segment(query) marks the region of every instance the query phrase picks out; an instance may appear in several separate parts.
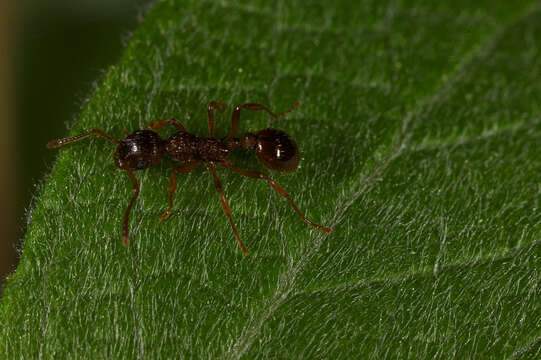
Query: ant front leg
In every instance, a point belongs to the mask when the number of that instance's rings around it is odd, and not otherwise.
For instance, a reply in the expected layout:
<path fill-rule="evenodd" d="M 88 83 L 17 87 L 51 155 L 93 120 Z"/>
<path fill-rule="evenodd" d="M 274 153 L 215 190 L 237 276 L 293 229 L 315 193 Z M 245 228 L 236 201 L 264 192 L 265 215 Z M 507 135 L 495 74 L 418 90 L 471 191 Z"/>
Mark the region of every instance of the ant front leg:
<path fill-rule="evenodd" d="M 232 170 L 238 173 L 243 176 L 252 178 L 261 179 L 267 181 L 271 186 L 277 193 L 288 201 L 298 215 L 304 222 L 313 227 L 317 229 L 328 233 L 332 233 L 332 229 L 322 226 L 313 222 L 305 217 L 297 207 L 291 199 L 289 195 L 284 188 L 275 181 L 268 176 L 258 171 L 243 170 L 235 167 L 228 161 L 219 164 L 224 167 Z"/>
<path fill-rule="evenodd" d="M 183 125 L 179 123 L 176 119 L 172 118 L 166 118 L 164 119 L 158 120 L 150 124 L 146 129 L 149 130 L 154 130 L 156 131 L 162 128 L 168 124 L 170 124 L 174 126 L 177 130 L 181 131 L 186 132 L 186 130 Z"/>
<path fill-rule="evenodd" d="M 166 219 L 170 214 L 173 208 L 173 196 L 176 191 L 177 187 L 176 178 L 176 174 L 181 173 L 186 173 L 191 171 L 199 165 L 200 161 L 196 161 L 184 164 L 174 169 L 173 170 L 170 177 L 169 192 L 169 206 L 167 210 L 159 217 L 159 220 L 162 221 Z"/>
<path fill-rule="evenodd" d="M 259 111 L 262 110 L 267 112 L 271 116 L 276 119 L 277 119 L 293 111 L 300 105 L 300 101 L 297 101 L 292 107 L 278 114 L 273 113 L 270 109 L 260 104 L 254 103 L 247 103 L 236 106 L 233 112 L 232 117 L 232 130 L 231 134 L 229 138 L 235 138 L 238 129 L 238 125 L 240 120 L 240 111 L 243 109 L 255 111 Z"/>
<path fill-rule="evenodd" d="M 219 194 L 223 210 L 229 221 L 234 233 L 238 243 L 245 255 L 248 255 L 249 253 L 246 247 L 242 241 L 239 234 L 237 229 L 233 221 L 229 205 L 227 200 L 223 194 L 223 189 L 220 180 L 219 180 L 215 171 L 215 166 L 213 162 L 208 162 L 204 164 L 207 166 L 213 177 L 215 187 Z"/>
<path fill-rule="evenodd" d="M 127 208 L 125 212 L 124 219 L 122 225 L 122 241 L 126 247 L 130 244 L 129 229 L 129 215 L 134 203 L 137 198 L 139 194 L 140 188 L 138 184 L 137 180 L 133 172 L 133 171 L 126 169 L 127 172 L 131 180 L 133 185 L 133 189 L 134 193 Z"/>
<path fill-rule="evenodd" d="M 218 110 L 219 112 L 223 114 L 225 110 L 225 105 L 223 101 L 221 103 L 215 102 L 217 101 L 213 101 L 207 105 L 207 110 L 208 126 L 209 130 L 210 138 L 214 138 L 215 126 L 216 121 L 215 120 L 214 110 Z"/>

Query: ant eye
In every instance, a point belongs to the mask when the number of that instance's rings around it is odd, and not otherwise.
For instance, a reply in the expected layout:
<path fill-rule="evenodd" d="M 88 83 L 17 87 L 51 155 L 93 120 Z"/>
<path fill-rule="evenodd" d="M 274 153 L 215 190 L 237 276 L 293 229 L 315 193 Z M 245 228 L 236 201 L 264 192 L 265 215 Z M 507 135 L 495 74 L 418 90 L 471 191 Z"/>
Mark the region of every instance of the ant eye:
<path fill-rule="evenodd" d="M 264 165 L 272 169 L 285 172 L 294 170 L 298 166 L 299 160 L 299 155 L 297 146 L 294 140 L 289 137 L 285 132 L 274 129 L 265 129 L 260 131 L 256 135 L 257 141 L 256 150 L 257 156 Z"/>

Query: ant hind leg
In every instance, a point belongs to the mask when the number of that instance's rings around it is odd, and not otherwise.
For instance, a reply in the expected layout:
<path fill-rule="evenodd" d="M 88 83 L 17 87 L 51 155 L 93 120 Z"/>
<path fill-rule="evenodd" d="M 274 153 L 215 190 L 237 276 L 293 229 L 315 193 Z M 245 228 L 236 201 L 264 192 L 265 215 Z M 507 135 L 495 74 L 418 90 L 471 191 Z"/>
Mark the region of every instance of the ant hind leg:
<path fill-rule="evenodd" d="M 317 229 L 328 233 L 332 233 L 332 229 L 322 226 L 313 222 L 304 216 L 291 199 L 289 195 L 284 188 L 275 181 L 268 176 L 258 171 L 253 171 L 240 169 L 234 166 L 228 161 L 219 164 L 224 167 L 236 172 L 241 175 L 246 177 L 264 180 L 268 182 L 274 190 L 281 196 L 286 199 L 293 208 L 300 218 L 307 224 Z"/>
<path fill-rule="evenodd" d="M 243 109 L 254 111 L 260 111 L 262 110 L 267 112 L 271 116 L 276 119 L 280 118 L 293 111 L 301 104 L 298 100 L 292 107 L 280 113 L 276 114 L 266 107 L 260 104 L 254 103 L 248 103 L 237 105 L 234 110 L 232 116 L 232 130 L 230 138 L 234 138 L 238 129 L 238 125 L 240 120 L 240 111 Z"/>

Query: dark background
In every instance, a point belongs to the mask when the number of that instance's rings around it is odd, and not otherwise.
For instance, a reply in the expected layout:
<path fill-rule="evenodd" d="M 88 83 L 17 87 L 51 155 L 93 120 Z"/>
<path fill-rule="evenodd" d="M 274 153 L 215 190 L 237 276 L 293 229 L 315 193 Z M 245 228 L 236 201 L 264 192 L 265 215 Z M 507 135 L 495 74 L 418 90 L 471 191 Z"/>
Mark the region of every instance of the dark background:
<path fill-rule="evenodd" d="M 0 293 L 3 287 L 5 276 L 15 269 L 17 258 L 15 248 L 21 248 L 29 212 L 38 196 L 40 185 L 50 171 L 58 152 L 46 150 L 45 145 L 49 140 L 65 136 L 68 128 L 76 119 L 84 103 L 105 73 L 107 67 L 117 61 L 130 35 L 151 5 L 152 0 L 27 0 L 14 3 L 7 1 L 0 5 L 0 89 L 1 153 L 0 174 L 1 207 L 0 212 L 2 235 L 0 239 Z"/>

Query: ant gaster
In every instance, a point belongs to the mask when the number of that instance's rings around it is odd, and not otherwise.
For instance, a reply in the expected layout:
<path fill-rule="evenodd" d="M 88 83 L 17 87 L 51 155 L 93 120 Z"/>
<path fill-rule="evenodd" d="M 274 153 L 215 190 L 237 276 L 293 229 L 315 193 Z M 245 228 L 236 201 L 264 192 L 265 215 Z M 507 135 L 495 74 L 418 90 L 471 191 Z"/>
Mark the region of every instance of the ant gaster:
<path fill-rule="evenodd" d="M 180 162 L 179 166 L 173 169 L 170 176 L 169 193 L 169 208 L 158 218 L 163 221 L 170 215 L 173 208 L 173 197 L 177 187 L 176 174 L 190 172 L 203 162 L 212 175 L 215 187 L 219 194 L 223 210 L 229 221 L 235 236 L 243 252 L 247 255 L 248 251 L 241 239 L 233 220 L 228 202 L 223 193 L 221 183 L 217 176 L 215 169 L 216 165 L 229 169 L 243 176 L 265 180 L 281 196 L 286 199 L 301 219 L 307 224 L 327 233 L 332 233 L 331 229 L 317 224 L 306 218 L 293 202 L 283 187 L 266 175 L 258 171 L 245 170 L 237 168 L 229 161 L 228 156 L 231 151 L 239 149 L 253 150 L 261 162 L 268 168 L 284 172 L 292 171 L 298 166 L 299 160 L 298 148 L 294 140 L 281 130 L 267 128 L 254 133 L 247 132 L 239 138 L 236 135 L 242 109 L 257 111 L 263 110 L 276 119 L 281 117 L 294 110 L 300 103 L 281 113 L 275 114 L 263 105 L 252 103 L 247 103 L 236 106 L 232 115 L 232 129 L 230 135 L 222 139 L 215 139 L 215 110 L 224 113 L 225 104 L 214 101 L 207 106 L 207 114 L 210 137 L 204 138 L 191 134 L 174 118 L 168 118 L 156 121 L 146 128 L 129 134 L 122 140 L 115 139 L 98 129 L 92 129 L 76 136 L 52 141 L 47 144 L 48 149 L 59 147 L 93 134 L 101 136 L 117 144 L 114 154 L 115 165 L 128 173 L 133 185 L 133 195 L 125 212 L 122 227 L 122 242 L 128 247 L 130 240 L 128 226 L 130 212 L 139 193 L 139 186 L 133 172 L 153 166 L 161 160 L 164 155 Z M 155 132 L 168 124 L 174 126 L 178 131 L 165 140 Z"/>

